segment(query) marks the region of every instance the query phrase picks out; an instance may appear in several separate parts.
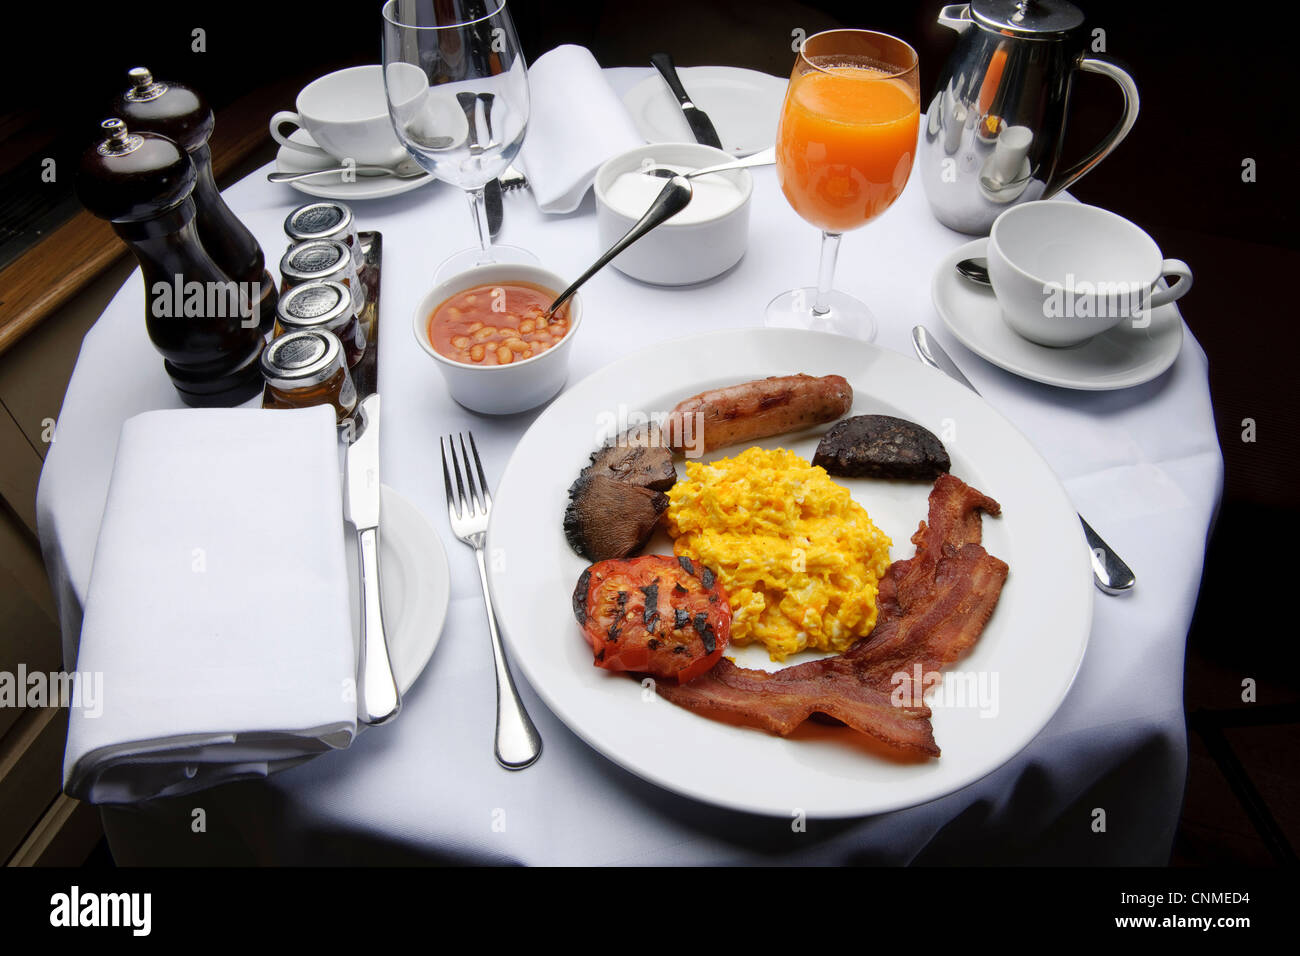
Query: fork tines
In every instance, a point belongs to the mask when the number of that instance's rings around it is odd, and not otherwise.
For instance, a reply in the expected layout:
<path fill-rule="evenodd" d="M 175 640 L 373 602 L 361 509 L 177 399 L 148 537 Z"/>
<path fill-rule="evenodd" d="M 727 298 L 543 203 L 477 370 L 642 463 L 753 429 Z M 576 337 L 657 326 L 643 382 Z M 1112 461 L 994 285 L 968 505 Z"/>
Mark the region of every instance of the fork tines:
<path fill-rule="evenodd" d="M 440 437 L 440 447 L 449 512 L 456 518 L 466 517 L 477 513 L 486 516 L 491 506 L 491 497 L 479 454 L 471 432 L 460 434 L 460 459 L 456 454 L 456 436 L 449 436 L 446 440 L 451 449 L 451 470 L 448 467 L 447 448 Z M 452 488 L 451 471 L 455 472 L 456 493 Z M 468 434 L 470 448 L 466 448 L 465 439 Z M 461 468 L 462 459 L 464 463 L 464 477 Z M 473 458 L 473 468 L 470 462 L 471 451 Z M 466 493 L 466 482 L 469 488 L 468 497 Z M 475 471 L 479 481 L 475 483 Z"/>

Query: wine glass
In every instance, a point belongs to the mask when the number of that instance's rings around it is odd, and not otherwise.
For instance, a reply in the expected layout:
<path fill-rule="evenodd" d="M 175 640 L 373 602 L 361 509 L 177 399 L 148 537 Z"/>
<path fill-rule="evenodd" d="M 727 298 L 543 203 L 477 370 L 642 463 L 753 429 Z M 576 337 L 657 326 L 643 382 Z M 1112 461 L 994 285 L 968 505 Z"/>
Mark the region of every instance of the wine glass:
<path fill-rule="evenodd" d="M 522 146 L 529 113 L 529 92 L 525 60 L 504 0 L 389 0 L 384 4 L 383 69 L 389 115 L 397 137 L 417 164 L 439 179 L 466 191 L 477 228 L 478 246 L 453 255 L 441 263 L 436 273 L 441 277 L 491 263 L 538 263 L 537 257 L 526 250 L 491 243 L 484 188 L 506 170 Z"/>
<path fill-rule="evenodd" d="M 788 87 L 777 134 L 777 176 L 787 200 L 802 218 L 823 231 L 818 286 L 791 290 L 775 298 L 767 307 L 766 325 L 824 330 L 871 341 L 877 325 L 868 307 L 859 300 L 831 287 L 842 232 L 860 227 L 886 211 L 907 184 L 917 146 L 919 119 L 919 78 L 917 53 L 906 43 L 886 34 L 861 30 L 833 30 L 812 35 L 802 44 Z"/>

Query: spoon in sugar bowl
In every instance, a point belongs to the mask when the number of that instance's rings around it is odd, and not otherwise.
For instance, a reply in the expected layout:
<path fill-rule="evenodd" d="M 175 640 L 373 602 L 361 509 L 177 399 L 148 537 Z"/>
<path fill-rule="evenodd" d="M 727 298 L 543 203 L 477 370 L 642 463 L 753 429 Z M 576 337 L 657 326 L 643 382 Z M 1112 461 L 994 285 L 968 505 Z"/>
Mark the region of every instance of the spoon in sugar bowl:
<path fill-rule="evenodd" d="M 645 174 L 667 179 L 680 175 L 687 179 L 691 179 L 709 174 L 765 165 L 774 165 L 776 161 L 775 154 L 775 145 L 742 159 L 680 173 L 670 168 L 649 166 L 641 170 Z"/>
<path fill-rule="evenodd" d="M 587 270 L 553 301 L 542 318 L 547 323 L 554 314 L 583 284 L 624 250 L 687 206 L 693 196 L 693 188 L 685 175 L 672 174 L 645 214 Z"/>

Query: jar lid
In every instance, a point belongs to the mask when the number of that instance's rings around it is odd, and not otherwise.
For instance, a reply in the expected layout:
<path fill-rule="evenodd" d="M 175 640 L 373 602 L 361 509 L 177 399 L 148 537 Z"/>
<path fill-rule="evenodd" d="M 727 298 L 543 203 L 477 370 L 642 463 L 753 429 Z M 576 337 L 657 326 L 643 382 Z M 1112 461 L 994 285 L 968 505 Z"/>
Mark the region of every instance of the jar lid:
<path fill-rule="evenodd" d="M 324 201 L 304 205 L 291 212 L 285 219 L 284 229 L 289 238 L 297 242 L 313 239 L 329 238 L 341 233 L 351 232 L 354 217 L 349 207 L 341 203 L 330 201 Z"/>
<path fill-rule="evenodd" d="M 341 342 L 333 333 L 326 330 L 312 329 L 289 333 L 273 340 L 262 353 L 261 364 L 263 375 L 270 386 L 284 390 L 292 390 L 323 383 L 345 367 Z"/>
<path fill-rule="evenodd" d="M 1060 36 L 1080 27 L 1085 20 L 1082 11 L 1067 0 L 972 0 L 970 7 L 971 17 L 983 26 L 998 32 L 1033 39 L 1048 39 Z"/>
<path fill-rule="evenodd" d="M 281 259 L 280 270 L 282 277 L 298 283 L 328 278 L 346 269 L 352 262 L 351 250 L 343 243 L 334 239 L 322 239 L 298 243 L 290 247 Z"/>
<path fill-rule="evenodd" d="M 354 317 L 354 302 L 349 288 L 336 281 L 324 280 L 309 282 L 295 286 L 281 296 L 277 304 L 277 316 L 282 326 L 288 329 L 322 328 L 331 329 L 342 325 Z"/>

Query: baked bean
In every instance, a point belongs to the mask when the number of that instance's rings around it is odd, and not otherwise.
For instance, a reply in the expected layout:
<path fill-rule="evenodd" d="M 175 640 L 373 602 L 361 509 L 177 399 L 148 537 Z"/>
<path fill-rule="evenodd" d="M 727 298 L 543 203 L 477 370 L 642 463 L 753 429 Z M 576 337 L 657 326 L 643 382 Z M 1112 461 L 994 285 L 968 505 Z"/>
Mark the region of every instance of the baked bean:
<path fill-rule="evenodd" d="M 489 365 L 508 364 L 537 356 L 553 346 L 569 332 L 569 319 L 566 309 L 551 317 L 546 316 L 546 306 L 554 297 L 554 291 L 526 283 L 512 283 L 505 288 L 510 298 L 501 297 L 499 287 L 486 285 L 466 290 L 452 297 L 433 310 L 430 316 L 428 335 L 435 349 L 452 360 L 467 364 Z"/>

